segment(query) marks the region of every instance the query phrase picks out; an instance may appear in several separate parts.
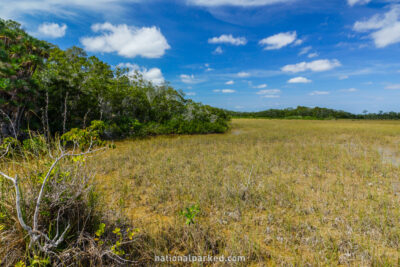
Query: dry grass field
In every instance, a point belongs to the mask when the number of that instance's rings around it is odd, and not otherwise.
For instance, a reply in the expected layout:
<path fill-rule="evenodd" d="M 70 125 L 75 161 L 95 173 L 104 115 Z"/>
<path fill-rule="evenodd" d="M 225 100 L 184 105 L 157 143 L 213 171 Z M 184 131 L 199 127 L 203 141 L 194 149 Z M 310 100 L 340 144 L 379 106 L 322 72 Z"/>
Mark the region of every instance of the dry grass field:
<path fill-rule="evenodd" d="M 400 256 L 400 121 L 316 121 L 245 119 L 234 119 L 230 133 L 214 135 L 168 136 L 116 143 L 117 148 L 94 158 L 90 164 L 96 164 L 98 185 L 109 208 L 128 217 L 140 231 L 137 241 L 137 260 L 151 263 L 155 255 L 244 255 L 247 262 L 238 263 L 234 266 L 335 266 L 339 265 L 364 266 L 398 266 Z M 199 204 L 200 212 L 195 218 L 195 224 L 186 225 L 180 211 L 194 204 Z M 229 264 L 214 263 L 218 266 L 229 266 Z"/>

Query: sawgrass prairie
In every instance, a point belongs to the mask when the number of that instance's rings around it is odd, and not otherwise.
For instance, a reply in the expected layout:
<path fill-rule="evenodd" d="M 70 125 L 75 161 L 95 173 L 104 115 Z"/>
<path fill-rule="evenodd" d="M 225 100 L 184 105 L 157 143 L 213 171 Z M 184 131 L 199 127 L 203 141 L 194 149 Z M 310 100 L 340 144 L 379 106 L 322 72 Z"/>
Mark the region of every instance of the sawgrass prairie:
<path fill-rule="evenodd" d="M 339 265 L 392 266 L 399 264 L 400 249 L 400 121 L 354 121 L 348 120 L 316 121 L 294 120 L 235 119 L 231 122 L 231 130 L 225 134 L 174 136 L 164 136 L 117 142 L 116 148 L 96 157 L 90 161 L 97 169 L 97 184 L 107 208 L 127 217 L 134 226 L 140 229 L 136 242 L 138 262 L 153 264 L 155 255 L 204 255 L 245 256 L 246 262 L 226 263 L 214 262 L 214 266 L 231 266 L 321 265 L 335 266 Z M 196 204 L 201 211 L 194 217 L 194 224 L 186 225 L 181 211 Z M 198 267 L 211 264 L 197 263 Z M 183 266 L 188 263 L 170 263 Z"/>

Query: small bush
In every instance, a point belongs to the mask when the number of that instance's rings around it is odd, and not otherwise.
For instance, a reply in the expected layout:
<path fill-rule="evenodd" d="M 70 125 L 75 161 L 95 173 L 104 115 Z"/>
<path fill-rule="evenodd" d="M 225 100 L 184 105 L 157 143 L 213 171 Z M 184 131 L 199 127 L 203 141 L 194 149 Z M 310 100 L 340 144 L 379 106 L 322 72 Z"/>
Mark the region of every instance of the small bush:
<path fill-rule="evenodd" d="M 85 155 L 106 144 L 98 138 L 105 127 L 102 122 L 97 121 L 85 130 L 75 129 L 63 135 L 62 139 L 65 143 L 72 142 L 74 146 L 74 150 L 65 150 L 59 141 L 55 140 L 49 145 L 42 136 L 36 136 L 25 140 L 20 144 L 15 144 L 14 140 L 4 140 L 0 147 L 8 147 L 12 144 L 19 148 L 10 156 L 4 155 L 0 160 L 0 170 L 4 173 L 9 173 L 9 179 L 6 174 L 0 176 L 0 263 L 7 266 L 29 266 L 64 265 L 77 264 L 83 266 L 115 264 L 121 264 L 129 262 L 126 258 L 131 257 L 128 253 L 131 239 L 137 230 L 123 223 L 125 219 L 112 217 L 104 211 L 101 197 L 97 194 L 95 185 L 93 181 L 95 170 L 88 168 L 85 163 Z M 74 154 L 75 146 L 87 152 Z M 34 217 L 38 211 L 37 224 Z M 21 203 L 17 206 L 16 199 Z M 21 193 L 17 194 L 16 187 Z M 18 215 L 20 209 L 23 213 Z M 104 225 L 99 231 L 99 226 Z M 117 233 L 115 229 L 120 229 Z"/>

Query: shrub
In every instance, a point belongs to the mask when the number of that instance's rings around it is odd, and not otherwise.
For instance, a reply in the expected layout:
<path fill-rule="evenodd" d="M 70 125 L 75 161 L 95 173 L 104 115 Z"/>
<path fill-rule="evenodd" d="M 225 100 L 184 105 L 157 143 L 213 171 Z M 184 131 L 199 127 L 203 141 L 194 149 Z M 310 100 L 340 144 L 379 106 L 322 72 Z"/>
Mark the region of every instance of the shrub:
<path fill-rule="evenodd" d="M 124 258 L 129 256 L 126 252 L 132 238 L 132 233 L 125 224 L 121 224 L 123 218 L 116 221 L 105 215 L 100 198 L 96 192 L 93 180 L 94 170 L 87 167 L 85 163 L 86 155 L 105 149 L 103 141 L 97 139 L 104 127 L 102 122 L 93 122 L 91 126 L 83 130 L 76 129 L 63 135 L 63 140 L 74 143 L 74 147 L 78 147 L 84 150 L 65 149 L 59 141 L 55 140 L 50 144 L 44 142 L 44 138 L 38 136 L 25 140 L 18 151 L 7 158 L 10 149 L 8 144 L 0 162 L 0 263 L 7 265 L 20 265 L 29 264 L 33 266 L 50 264 L 55 265 L 79 264 L 84 266 L 110 264 L 120 264 L 130 262 Z M 108 226 L 102 230 L 102 242 L 97 241 L 101 222 Z M 117 234 L 111 232 L 117 228 L 123 229 Z M 6 145 L 3 141 L 1 148 Z M 12 140 L 4 140 L 10 143 Z"/>

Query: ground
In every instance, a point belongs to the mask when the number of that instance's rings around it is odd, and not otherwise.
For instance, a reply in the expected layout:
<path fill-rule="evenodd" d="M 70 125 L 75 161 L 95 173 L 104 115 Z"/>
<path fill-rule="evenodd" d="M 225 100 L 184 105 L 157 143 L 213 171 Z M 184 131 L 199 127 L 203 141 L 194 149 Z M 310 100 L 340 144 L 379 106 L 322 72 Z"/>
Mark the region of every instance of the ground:
<path fill-rule="evenodd" d="M 400 121 L 353 121 L 349 120 L 323 121 L 245 119 L 233 119 L 230 132 L 225 134 L 180 136 L 166 136 L 120 142 L 116 143 L 117 148 L 94 158 L 91 163 L 96 165 L 98 187 L 109 206 L 115 213 L 127 216 L 140 231 L 138 242 L 138 260 L 151 262 L 155 255 L 221 255 L 246 256 L 246 261 L 236 266 L 295 265 L 357 265 L 397 265 L 400 254 L 400 182 L 399 178 L 400 150 Z M 192 225 L 186 225 L 180 211 L 195 204 L 201 208 Z"/>

